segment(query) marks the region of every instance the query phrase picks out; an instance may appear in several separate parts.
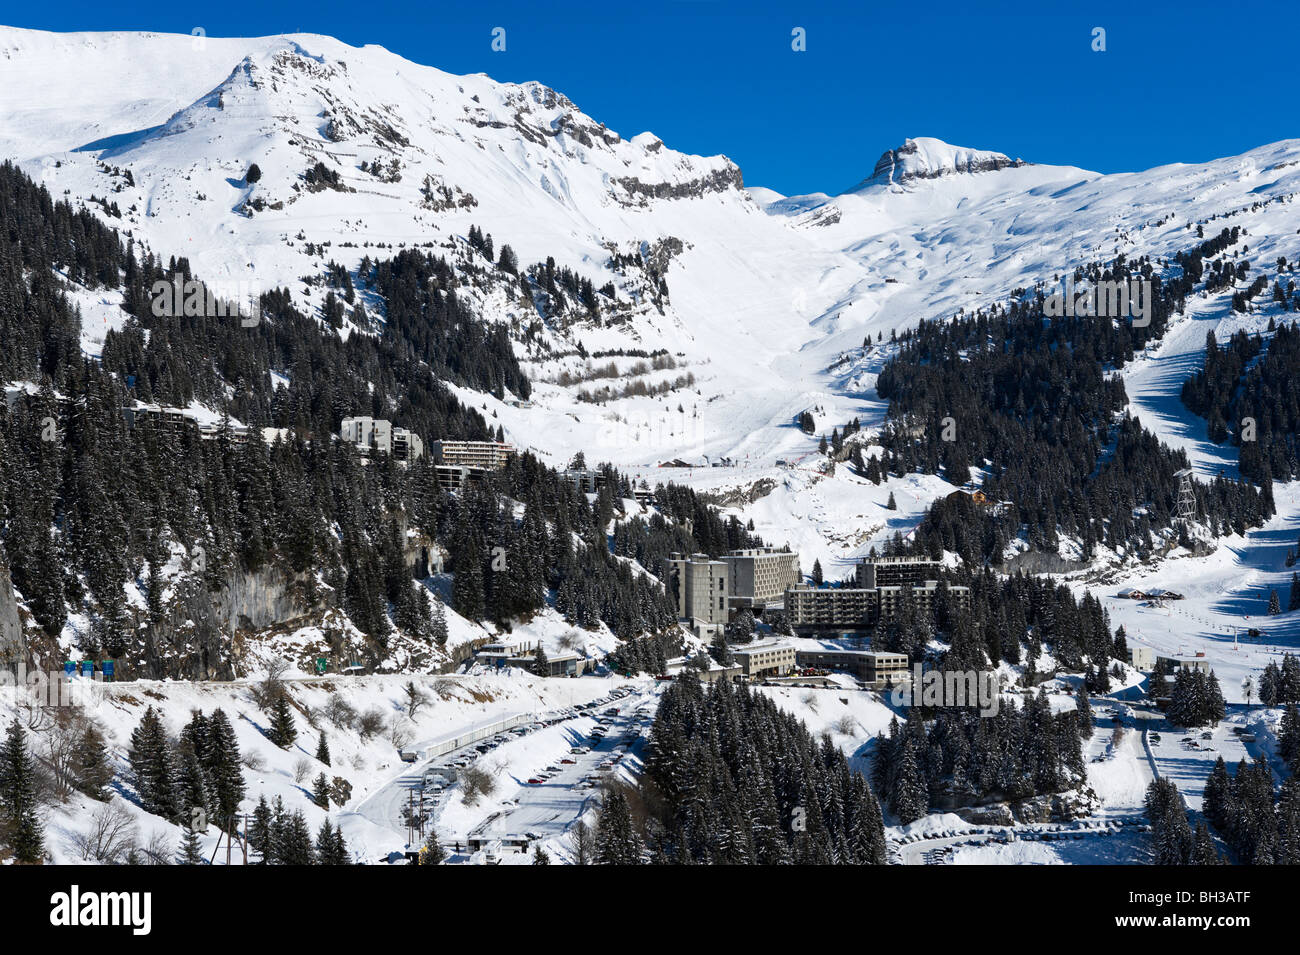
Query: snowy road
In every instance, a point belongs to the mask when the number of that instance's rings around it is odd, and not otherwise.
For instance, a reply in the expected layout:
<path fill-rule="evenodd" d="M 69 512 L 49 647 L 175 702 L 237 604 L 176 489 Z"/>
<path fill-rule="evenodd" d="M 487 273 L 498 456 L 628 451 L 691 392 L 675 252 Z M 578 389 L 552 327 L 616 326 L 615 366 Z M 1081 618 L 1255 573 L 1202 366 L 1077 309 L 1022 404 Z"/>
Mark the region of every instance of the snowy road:
<path fill-rule="evenodd" d="M 620 711 L 618 716 L 603 717 L 604 737 L 591 735 L 596 725 L 594 719 L 579 719 L 568 725 L 552 727 L 543 733 L 563 732 L 563 741 L 555 741 L 556 746 L 568 746 L 551 764 L 558 768 L 552 776 L 539 784 L 531 784 L 524 780 L 515 804 L 495 813 L 475 829 L 472 835 L 480 840 L 535 834 L 535 838 L 547 840 L 562 836 L 590 806 L 599 793 L 599 787 L 580 788 L 584 778 L 596 783 L 604 772 L 626 776 L 640 771 L 640 756 L 655 709 L 655 693 L 646 692 L 630 696 L 613 704 Z M 589 753 L 571 753 L 572 748 L 590 748 Z M 645 715 L 638 714 L 637 707 L 646 706 Z"/>

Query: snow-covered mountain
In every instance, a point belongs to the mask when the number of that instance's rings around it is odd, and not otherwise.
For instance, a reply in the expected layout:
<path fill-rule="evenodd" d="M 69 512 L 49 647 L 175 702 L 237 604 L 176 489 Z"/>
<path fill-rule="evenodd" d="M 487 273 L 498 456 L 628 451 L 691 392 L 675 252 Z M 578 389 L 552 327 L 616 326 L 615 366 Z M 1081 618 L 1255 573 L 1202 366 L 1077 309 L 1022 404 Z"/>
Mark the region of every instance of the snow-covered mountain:
<path fill-rule="evenodd" d="M 901 511 L 886 520 L 868 514 L 861 487 L 819 482 L 774 466 L 809 454 L 817 441 L 792 425 L 801 410 L 815 409 L 819 432 L 858 416 L 870 429 L 884 414 L 873 388 L 893 331 L 998 301 L 1085 263 L 1124 255 L 1166 258 L 1193 242 L 1188 226 L 1231 216 L 1249 232 L 1249 255 L 1264 261 L 1300 255 L 1290 197 L 1300 190 L 1300 141 L 1290 140 L 1211 162 L 1108 175 L 917 137 L 884 152 L 857 186 L 839 195 L 782 196 L 751 183 L 730 159 L 679 153 L 649 132 L 625 137 L 540 83 L 504 84 L 482 75 L 454 76 L 372 46 L 358 48 L 312 34 L 230 40 L 152 34 L 57 34 L 0 29 L 0 74 L 5 92 L 0 149 L 56 192 L 85 203 L 162 255 L 185 254 L 204 278 L 289 286 L 300 303 L 320 305 L 325 289 L 304 284 L 334 260 L 353 270 L 362 259 L 421 244 L 468 259 L 464 239 L 473 224 L 514 249 L 522 265 L 551 258 L 601 287 L 612 282 L 615 302 L 599 318 L 551 323 L 539 340 L 515 345 L 535 386 L 529 408 L 462 390 L 462 398 L 503 424 L 509 437 L 558 463 L 580 450 L 656 481 L 664 459 L 730 461 L 731 465 L 670 476 L 733 494 L 762 533 L 838 563 L 917 518 L 944 482 L 913 476 L 881 487 L 900 491 Z M 613 358 L 623 376 L 667 389 L 590 402 L 579 395 L 600 385 L 573 347 L 580 342 L 588 352 L 667 349 L 676 368 L 638 372 L 633 358 Z M 485 318 L 519 327 L 538 318 L 533 304 L 504 289 L 468 285 L 463 291 Z M 1182 375 L 1204 335 L 1199 323 L 1180 339 Z M 1188 443 L 1163 409 L 1148 424 L 1181 447 Z M 1210 301 L 1200 319 L 1233 323 L 1225 302 Z M 263 173 L 254 185 L 243 178 L 253 162 Z M 105 214 L 101 199 L 115 203 L 121 219 Z M 319 163 L 329 178 L 307 181 Z"/>
<path fill-rule="evenodd" d="M 773 544 L 787 543 L 834 582 L 872 548 L 914 531 L 932 504 L 957 490 L 949 465 L 872 479 L 816 445 L 855 417 L 854 451 L 872 459 L 887 407 L 876 390 L 880 374 L 898 354 L 893 332 L 979 310 L 992 313 L 1086 265 L 1145 257 L 1161 276 L 1171 258 L 1232 225 L 1244 233 L 1222 257 L 1282 287 L 1300 259 L 1300 138 L 1204 163 L 1109 175 L 915 137 L 864 161 L 861 182 L 844 192 L 788 196 L 749 182 L 731 158 L 680 153 L 652 133 L 612 130 L 551 87 L 448 74 L 372 46 L 357 48 L 316 34 L 233 39 L 140 33 L 55 34 L 0 27 L 0 156 L 164 259 L 184 255 L 202 279 L 229 289 L 289 288 L 295 306 L 320 317 L 339 268 L 357 281 L 357 303 L 383 323 L 386 301 L 360 280 L 360 265 L 420 247 L 452 262 L 456 296 L 484 321 L 504 326 L 533 389 L 528 401 L 455 386 L 460 402 L 550 463 L 611 461 L 634 478 L 690 486 Z M 406 846 L 401 812 L 412 778 L 396 751 L 418 749 L 422 769 L 463 749 L 465 766 L 480 758 L 463 737 L 499 734 L 479 768 L 502 788 L 471 799 L 464 786 L 438 807 L 443 837 L 468 838 L 504 814 L 561 855 L 571 852 L 568 824 L 590 811 L 579 776 L 615 765 L 570 745 L 597 722 L 566 707 L 635 690 L 638 713 L 625 713 L 631 760 L 612 773 L 634 779 L 643 725 L 662 688 L 645 679 L 540 680 L 515 669 L 404 681 L 502 633 L 553 655 L 573 648 L 594 658 L 627 646 L 625 630 L 575 624 L 572 593 L 539 597 L 527 618 L 489 625 L 481 613 L 449 611 L 447 653 L 401 635 L 385 640 L 379 670 L 404 672 L 339 682 L 298 675 L 289 688 L 302 741 L 332 738 L 335 810 L 358 857 L 382 859 Z M 1239 643 L 1272 589 L 1287 593 L 1300 514 L 1300 483 L 1276 481 L 1276 514 L 1261 526 L 1196 527 L 1196 553 L 1162 525 L 1144 554 L 1109 539 L 1086 551 L 1066 533 L 1036 552 L 1076 593 L 1096 595 L 1133 648 L 1206 655 L 1231 703 L 1248 698 L 1245 682 L 1300 642 L 1300 610 L 1270 616 L 1263 637 Z M 1181 402 L 1182 383 L 1204 366 L 1205 334 L 1261 333 L 1296 320 L 1293 291 L 1236 309 L 1227 286 L 1197 285 L 1160 336 L 1104 372 L 1124 381 L 1128 412 L 1167 446 L 1185 452 L 1198 480 L 1238 475 L 1236 448 L 1208 440 L 1207 423 Z M 172 733 L 197 709 L 223 706 L 236 717 L 253 796 L 283 797 L 308 809 L 313 827 L 327 814 L 302 785 L 330 763 L 269 741 L 251 684 L 205 682 L 96 690 L 92 703 L 120 769 L 143 707 L 155 705 Z M 243 634 L 228 672 L 248 675 L 281 661 L 358 660 L 369 647 L 346 598 L 298 615 L 270 572 L 229 581 L 200 636 L 218 657 L 238 618 Z M 1087 737 L 1087 779 L 1103 815 L 1138 819 L 1153 772 L 1177 776 L 1194 810 L 1215 751 L 1242 759 L 1276 751 L 1277 711 L 1241 713 L 1203 750 L 1107 731 Z M 846 678 L 834 698 L 787 686 L 759 690 L 859 760 L 896 711 Z M 945 849 L 969 861 L 1059 861 L 1043 846 L 954 845 L 979 829 L 951 814 L 888 827 L 905 862 Z M 590 283 L 598 308 L 556 307 L 543 291 L 485 257 L 480 230 L 527 269 L 548 261 Z M 81 349 L 101 357 L 107 332 L 126 321 L 119 288 L 87 288 L 60 272 L 82 314 Z M 100 805 L 75 794 L 50 825 L 55 861 L 90 859 L 84 834 Z M 189 554 L 173 541 L 150 582 L 108 580 L 130 596 L 136 631 L 146 591 L 176 599 Z M 14 590 L 0 565 L 0 650 L 18 645 L 35 595 Z M 1093 830 L 1077 862 L 1141 858 L 1141 844 L 1106 827 Z M 1064 670 L 1048 642 L 1034 664 L 1059 710 L 1084 675 Z M 78 597 L 53 649 L 81 653 L 94 625 Z M 592 536 L 592 550 L 653 511 L 629 498 Z M 1121 663 L 1108 717 L 1133 719 L 1121 696 L 1139 688 L 1143 675 Z M 469 542 L 429 587 L 453 607 Z M 524 784 L 551 762 L 567 787 L 562 802 Z M 1146 602 L 1120 597 L 1130 587 L 1181 592 L 1180 600 Z M 124 808 L 146 831 L 179 839 L 182 829 Z M 614 560 L 657 589 L 651 570 L 616 547 Z M 271 367 L 269 393 L 290 383 L 297 367 Z M 506 737 L 541 713 L 564 722 Z M 339 335 L 377 334 L 347 313 Z M 1000 554 L 1005 559 L 1037 546 L 1017 537 Z M 539 513 L 532 499 L 510 503 L 525 520 Z M 189 411 L 215 423 L 219 410 L 196 403 Z"/>
<path fill-rule="evenodd" d="M 1054 276 L 1077 262 L 1122 252 L 1160 255 L 1180 247 L 1188 223 L 1297 189 L 1300 143 L 1286 142 L 1213 163 L 1109 176 L 916 138 L 884 153 L 860 185 L 839 196 L 779 197 L 767 190 L 743 188 L 742 171 L 727 158 L 683 155 L 648 132 L 626 138 L 585 114 L 563 94 L 537 83 L 503 84 L 481 75 L 457 77 L 381 50 L 310 35 L 236 39 L 139 34 L 52 34 L 5 28 L 0 34 L 0 68 L 8 95 L 0 151 L 71 199 L 110 198 L 123 213 L 118 225 L 163 254 L 184 253 L 206 279 L 290 286 L 310 304 L 324 292 L 299 285 L 333 259 L 352 269 L 377 246 L 448 245 L 477 225 L 528 263 L 552 258 L 600 286 L 613 281 L 623 309 L 616 320 L 555 330 L 557 343 L 581 341 L 588 350 L 665 348 L 680 356 L 699 394 L 628 398 L 597 407 L 574 402 L 571 389 L 550 387 L 561 367 L 543 360 L 528 369 L 541 384 L 529 413 L 501 409 L 507 428 L 558 459 L 580 448 L 625 465 L 646 465 L 668 457 L 785 455 L 794 414 L 830 400 L 857 414 L 868 409 L 852 399 L 857 381 L 826 369 L 870 336 L 945 315 Z M 638 252 L 662 270 L 668 297 L 654 304 L 646 276 L 613 266 L 611 252 Z M 479 304 L 486 318 L 517 323 L 530 317 L 515 297 L 486 295 Z M 319 162 L 338 175 L 337 183 L 309 185 L 303 175 Z M 252 186 L 242 177 L 253 162 L 264 175 Z"/>
<path fill-rule="evenodd" d="M 917 180 L 925 180 L 967 174 L 996 171 L 1026 165 L 1021 159 L 1013 160 L 1001 153 L 955 147 L 934 138 L 922 137 L 917 139 L 907 139 L 902 146 L 885 152 L 877 162 L 870 177 L 852 191 L 858 191 L 869 186 L 885 184 L 902 187 Z"/>

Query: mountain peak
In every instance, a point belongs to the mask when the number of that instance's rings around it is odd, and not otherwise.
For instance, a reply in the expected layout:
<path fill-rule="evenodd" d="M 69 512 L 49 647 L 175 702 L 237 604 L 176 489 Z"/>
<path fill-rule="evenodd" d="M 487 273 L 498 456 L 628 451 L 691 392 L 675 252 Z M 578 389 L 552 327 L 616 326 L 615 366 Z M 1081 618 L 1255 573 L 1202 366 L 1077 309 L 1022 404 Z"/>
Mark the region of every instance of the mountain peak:
<path fill-rule="evenodd" d="M 1029 165 L 1020 159 L 1012 159 L 1002 153 L 954 146 L 932 137 L 907 138 L 902 146 L 884 152 L 875 165 L 872 175 L 850 191 L 858 191 L 872 185 L 902 185 L 910 181 L 921 179 L 934 179 L 956 175 L 986 172 Z"/>

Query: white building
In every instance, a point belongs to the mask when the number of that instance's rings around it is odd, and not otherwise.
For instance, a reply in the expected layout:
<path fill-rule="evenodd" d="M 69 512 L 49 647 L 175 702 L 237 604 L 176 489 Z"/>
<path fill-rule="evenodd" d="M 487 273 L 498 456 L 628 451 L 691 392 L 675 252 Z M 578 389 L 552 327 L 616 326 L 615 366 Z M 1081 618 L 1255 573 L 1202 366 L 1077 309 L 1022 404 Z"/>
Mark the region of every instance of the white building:
<path fill-rule="evenodd" d="M 762 547 L 731 551 L 725 558 L 730 568 L 730 593 L 736 606 L 747 606 L 781 601 L 787 588 L 797 585 L 801 578 L 801 573 L 798 555 L 788 550 L 780 550 L 770 547 Z"/>
<path fill-rule="evenodd" d="M 511 457 L 516 454 L 516 449 L 511 444 L 495 441 L 463 441 L 439 440 L 432 443 L 434 456 L 436 464 L 493 470 L 504 468 Z"/>
<path fill-rule="evenodd" d="M 394 427 L 390 421 L 366 416 L 343 418 L 340 425 L 340 439 L 354 445 L 363 455 L 378 452 L 392 454 L 395 459 L 402 461 L 414 461 L 421 457 L 424 451 L 422 439 L 411 431 L 400 427 Z"/>
<path fill-rule="evenodd" d="M 689 622 L 692 631 L 701 636 L 712 636 L 728 622 L 729 566 L 726 561 L 713 560 L 703 553 L 687 557 L 675 555 L 669 560 L 670 574 L 670 594 L 675 596 L 678 619 Z"/>

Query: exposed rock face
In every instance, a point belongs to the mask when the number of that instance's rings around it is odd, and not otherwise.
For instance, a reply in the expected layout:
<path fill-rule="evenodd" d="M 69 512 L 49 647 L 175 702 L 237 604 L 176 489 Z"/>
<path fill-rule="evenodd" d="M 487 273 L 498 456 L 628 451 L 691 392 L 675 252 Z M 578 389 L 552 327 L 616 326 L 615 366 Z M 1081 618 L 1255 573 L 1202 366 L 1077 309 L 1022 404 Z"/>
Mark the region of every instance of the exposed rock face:
<path fill-rule="evenodd" d="M 15 662 L 26 659 L 27 652 L 22 623 L 7 565 L 0 561 L 0 663 Z"/>
<path fill-rule="evenodd" d="M 621 177 L 613 180 L 615 198 L 624 205 L 647 205 L 650 199 L 672 199 L 697 198 L 710 193 L 717 193 L 732 189 L 739 191 L 743 189 L 743 176 L 739 167 L 728 162 L 725 167 L 699 177 L 684 181 L 647 183 L 633 177 Z"/>
<path fill-rule="evenodd" d="M 900 185 L 917 180 L 935 179 L 955 175 L 988 172 L 1029 165 L 1022 160 L 1010 158 L 1001 153 L 954 147 L 933 138 L 906 139 L 902 146 L 885 152 L 878 160 L 869 179 L 865 180 L 858 188 L 878 184 L 891 184 Z"/>
<path fill-rule="evenodd" d="M 253 573 L 235 573 L 221 590 L 211 592 L 194 578 L 179 584 L 177 596 L 159 627 L 142 629 L 142 653 L 138 662 L 124 661 L 122 677 L 209 679 L 232 679 L 236 674 L 235 636 L 265 629 L 308 614 L 320 604 L 307 597 L 301 582 L 280 571 L 266 569 Z"/>

